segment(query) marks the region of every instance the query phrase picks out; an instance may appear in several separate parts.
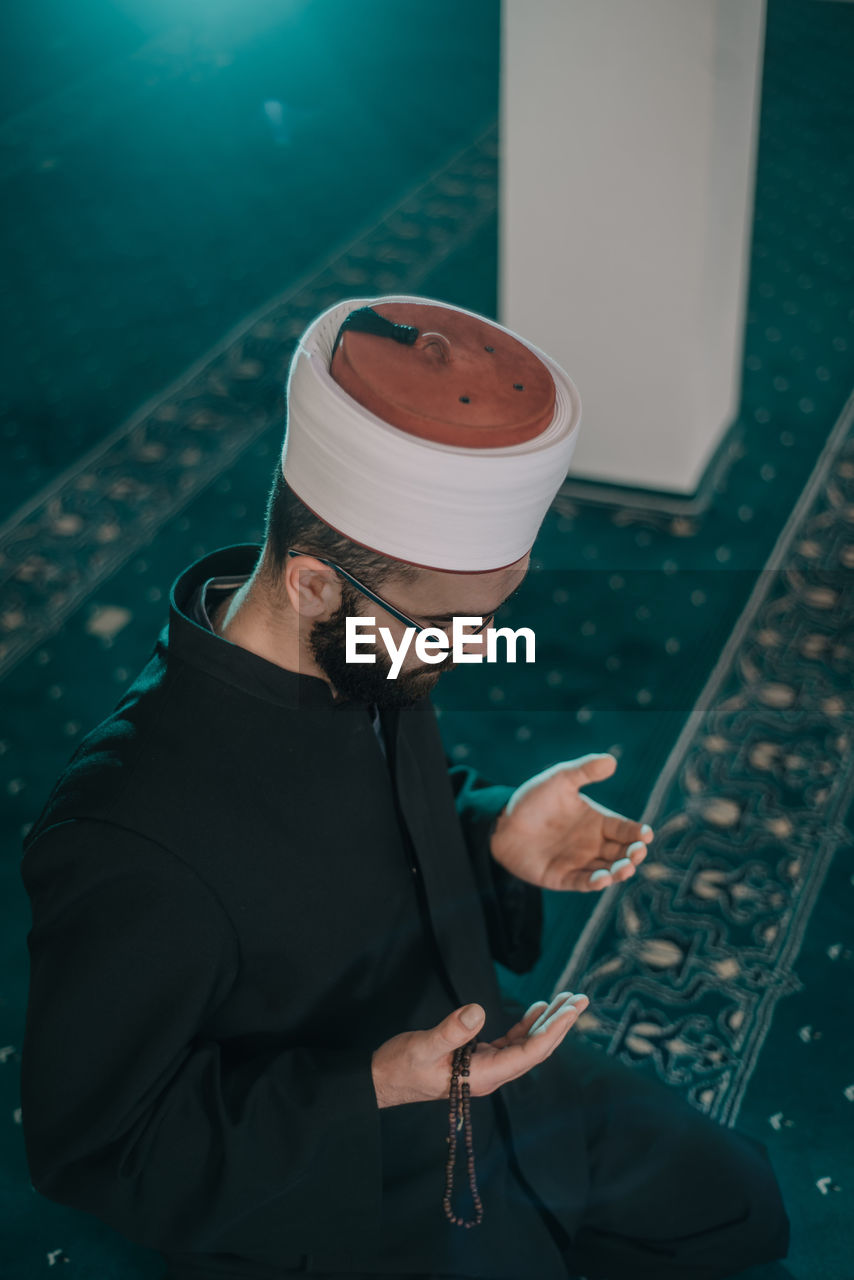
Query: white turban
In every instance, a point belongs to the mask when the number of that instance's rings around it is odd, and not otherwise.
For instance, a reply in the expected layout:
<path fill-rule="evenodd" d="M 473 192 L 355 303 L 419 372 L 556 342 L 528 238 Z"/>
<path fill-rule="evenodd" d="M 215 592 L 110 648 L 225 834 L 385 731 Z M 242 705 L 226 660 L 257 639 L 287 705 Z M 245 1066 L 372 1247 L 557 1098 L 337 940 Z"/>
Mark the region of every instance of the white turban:
<path fill-rule="evenodd" d="M 484 316 L 436 300 L 408 295 L 388 295 L 371 299 L 348 299 L 326 309 L 304 331 L 292 360 L 287 385 L 287 425 L 282 454 L 282 474 L 297 497 L 324 522 L 357 543 L 386 556 L 429 569 L 462 572 L 491 572 L 517 562 L 531 550 L 542 522 L 567 473 L 578 435 L 582 405 L 576 386 L 560 366 L 532 343 Z M 479 368 L 492 387 L 496 368 L 483 353 L 501 351 L 506 362 L 513 356 L 511 339 L 528 349 L 516 356 L 543 386 L 542 365 L 552 377 L 554 410 L 550 420 L 531 426 L 530 403 L 518 396 L 519 434 L 529 435 L 517 443 L 489 446 L 489 425 L 472 429 L 437 419 L 417 395 L 408 409 L 390 397 L 382 418 L 354 398 L 331 374 L 332 357 L 342 324 L 358 308 L 384 308 L 389 304 L 409 304 L 388 309 L 424 334 L 426 326 L 418 325 L 418 308 L 441 308 L 448 313 L 448 330 L 477 333 L 477 345 L 447 342 L 434 311 L 425 312 L 431 356 L 441 355 L 441 384 L 436 382 L 436 360 L 424 378 L 424 346 L 414 355 L 410 330 L 407 353 L 383 337 L 367 336 L 375 395 L 382 397 L 384 359 L 394 357 L 400 382 L 401 361 L 422 358 L 411 385 L 431 385 L 478 386 Z M 456 429 L 461 439 L 480 431 L 480 445 L 450 443 Z M 506 419 L 494 429 L 506 439 L 514 424 Z M 484 325 L 491 328 L 495 344 L 483 346 Z M 470 396 L 453 394 L 451 399 L 469 404 Z"/>

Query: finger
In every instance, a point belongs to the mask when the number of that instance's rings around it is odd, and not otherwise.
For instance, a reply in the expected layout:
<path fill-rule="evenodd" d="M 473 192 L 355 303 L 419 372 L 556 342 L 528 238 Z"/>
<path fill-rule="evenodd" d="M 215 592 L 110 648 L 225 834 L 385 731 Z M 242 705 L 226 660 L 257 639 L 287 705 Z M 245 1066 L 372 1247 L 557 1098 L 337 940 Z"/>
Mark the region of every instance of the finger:
<path fill-rule="evenodd" d="M 636 869 L 643 861 L 647 855 L 647 846 L 640 842 L 636 842 L 628 848 L 625 855 L 611 865 L 610 871 L 613 878 L 619 880 L 624 880 L 629 878 L 634 874 Z"/>
<path fill-rule="evenodd" d="M 483 1005 L 474 1005 L 478 1010 L 478 1020 L 474 1027 L 469 1028 L 462 1022 L 461 1015 L 462 1009 L 454 1010 L 434 1027 L 415 1033 L 419 1047 L 432 1059 L 446 1056 L 477 1036 L 483 1026 L 484 1016 Z"/>
<path fill-rule="evenodd" d="M 578 994 L 566 1002 L 530 1033 L 535 1038 L 547 1038 L 554 1033 L 565 1034 L 576 1018 L 587 1006 L 589 1002 L 586 995 Z"/>
<path fill-rule="evenodd" d="M 529 1029 L 529 1034 L 539 1030 L 545 1021 L 570 1006 L 575 1006 L 580 998 L 579 994 L 568 990 L 563 990 L 555 994 L 548 1003 L 546 1008 L 542 1012 L 532 1023 Z"/>
<path fill-rule="evenodd" d="M 646 858 L 648 851 L 646 843 L 638 841 L 629 846 L 626 852 L 626 856 L 630 858 L 633 863 L 637 866 Z"/>
<path fill-rule="evenodd" d="M 494 1047 L 503 1048 L 526 1035 L 530 1027 L 538 1017 L 542 1013 L 548 1008 L 548 1001 L 540 1000 L 531 1005 L 523 1017 L 508 1030 L 506 1034 L 491 1042 Z"/>
<path fill-rule="evenodd" d="M 579 1019 L 588 1007 L 589 1003 L 586 996 L 576 1005 L 577 1011 L 576 1017 L 561 1022 L 557 1029 L 557 1034 L 553 1039 L 549 1050 L 549 1054 L 553 1053 L 557 1047 L 564 1038 L 576 1025 Z"/>
<path fill-rule="evenodd" d="M 602 840 L 596 854 L 588 863 L 588 870 L 597 869 L 601 867 L 610 867 L 615 860 L 626 855 L 627 846 L 614 840 Z"/>
<path fill-rule="evenodd" d="M 580 1000 L 586 1000 L 586 996 L 579 995 L 568 991 L 564 991 L 557 994 L 548 1005 L 531 1023 L 529 1034 L 535 1034 L 544 1023 L 569 1006 L 575 1007 Z"/>
<path fill-rule="evenodd" d="M 617 767 L 617 759 L 609 753 L 589 753 L 572 761 L 565 763 L 563 767 L 570 776 L 574 785 L 578 787 L 605 779 L 613 774 Z"/>
<path fill-rule="evenodd" d="M 608 887 L 612 882 L 609 868 L 601 868 L 592 873 L 588 870 L 572 872 L 565 879 L 560 888 L 576 892 L 584 892 L 597 891 Z"/>
<path fill-rule="evenodd" d="M 539 1016 L 549 1005 L 548 1001 L 542 999 L 535 1002 L 530 1006 L 521 1020 L 511 1029 L 524 1029 L 526 1032 Z"/>
<path fill-rule="evenodd" d="M 625 865 L 626 859 L 614 858 L 607 862 L 596 860 L 581 868 L 568 868 L 559 879 L 545 886 L 555 890 L 580 892 L 599 891 L 608 887 L 615 882 L 613 872 L 615 867 L 619 868 Z M 618 879 L 630 878 L 624 871 Z M 635 865 L 633 860 L 631 866 L 633 871 Z"/>
<path fill-rule="evenodd" d="M 627 818 L 623 815 L 614 813 L 603 815 L 602 830 L 606 839 L 624 845 L 637 841 L 647 843 L 652 840 L 654 834 L 650 826 Z"/>
<path fill-rule="evenodd" d="M 647 845 L 643 842 L 637 841 L 627 846 L 619 846 L 615 842 L 609 841 L 603 844 L 600 855 L 590 860 L 584 870 L 588 873 L 599 869 L 612 870 L 615 863 L 620 860 L 629 859 L 635 867 L 640 864 L 648 854 Z"/>
<path fill-rule="evenodd" d="M 622 882 L 630 878 L 635 875 L 635 867 L 632 861 L 628 858 L 624 858 L 615 862 L 611 867 L 610 872 L 613 883 Z"/>
<path fill-rule="evenodd" d="M 556 1008 L 550 1008 L 545 1019 L 539 1026 L 530 1028 L 526 1036 L 498 1052 L 490 1065 L 491 1072 L 496 1085 L 524 1074 L 541 1061 L 551 1052 L 556 1035 L 568 1030 L 579 1014 L 575 1001 L 565 1001 Z"/>
<path fill-rule="evenodd" d="M 564 991 L 555 996 L 550 1002 L 543 1000 L 538 1001 L 531 1005 L 522 1019 L 518 1022 L 503 1036 L 489 1043 L 495 1049 L 504 1049 L 510 1045 L 524 1041 L 530 1033 L 532 1028 L 563 1005 L 573 995 L 569 991 Z"/>
<path fill-rule="evenodd" d="M 628 856 L 629 850 L 636 849 L 646 851 L 647 846 L 645 842 L 636 840 L 624 845 L 614 840 L 602 840 L 594 857 L 589 860 L 588 866 L 591 870 L 603 866 L 610 866 L 617 858 Z"/>
<path fill-rule="evenodd" d="M 528 1034 L 525 1038 L 497 1051 L 490 1057 L 487 1053 L 475 1054 L 471 1061 L 471 1093 L 481 1094 L 490 1092 L 530 1070 L 549 1055 L 586 1006 L 587 996 L 581 996 L 572 1004 L 566 1002 L 561 1012 L 554 1013 L 550 1022 L 540 1031 Z"/>

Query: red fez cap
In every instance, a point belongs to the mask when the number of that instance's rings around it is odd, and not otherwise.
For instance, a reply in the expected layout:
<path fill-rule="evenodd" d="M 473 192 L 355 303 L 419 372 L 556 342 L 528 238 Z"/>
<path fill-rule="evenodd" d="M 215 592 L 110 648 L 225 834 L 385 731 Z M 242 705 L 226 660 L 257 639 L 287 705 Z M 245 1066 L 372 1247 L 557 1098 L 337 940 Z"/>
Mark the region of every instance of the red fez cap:
<path fill-rule="evenodd" d="M 547 429 L 555 413 L 555 385 L 549 369 L 529 347 L 481 317 L 440 305 L 422 305 L 404 302 L 385 302 L 351 311 L 338 331 L 330 366 L 331 376 L 355 401 L 381 419 L 412 435 L 439 443 L 472 448 L 498 448 L 527 442 Z"/>

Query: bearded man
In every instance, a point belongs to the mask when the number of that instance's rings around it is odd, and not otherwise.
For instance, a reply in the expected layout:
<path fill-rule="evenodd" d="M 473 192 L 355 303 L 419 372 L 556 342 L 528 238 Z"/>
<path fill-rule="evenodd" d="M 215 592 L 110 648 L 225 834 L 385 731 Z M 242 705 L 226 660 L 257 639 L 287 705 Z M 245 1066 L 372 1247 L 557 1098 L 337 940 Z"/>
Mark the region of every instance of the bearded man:
<path fill-rule="evenodd" d="M 488 318 L 428 298 L 347 299 L 318 315 L 301 338 L 287 380 L 287 431 L 268 507 L 264 544 L 224 545 L 186 568 L 172 585 L 168 619 L 147 663 L 108 717 L 82 740 L 25 840 L 22 874 L 32 907 L 30 988 L 22 1066 L 22 1121 L 32 1184 L 42 1195 L 90 1214 L 164 1257 L 169 1280 L 274 1280 L 295 1274 L 561 1280 L 570 1275 L 632 1280 L 715 1280 L 786 1252 L 789 1226 L 764 1147 L 710 1121 L 677 1097 L 570 1034 L 587 996 L 569 991 L 518 1009 L 500 991 L 495 961 L 520 974 L 534 966 L 542 940 L 542 890 L 597 891 L 633 876 L 653 832 L 589 799 L 580 789 L 610 776 L 617 763 L 607 752 L 560 762 L 517 788 L 493 783 L 446 757 L 429 694 L 453 660 L 425 663 L 411 645 L 395 679 L 381 644 L 372 663 L 347 661 L 346 619 L 360 619 L 399 647 L 405 633 L 437 639 L 462 617 L 476 647 L 526 573 L 538 528 L 566 474 L 577 437 L 581 405 L 572 379 L 542 351 Z M 451 1147 L 469 1152 L 452 1189 Z M 449 1102 L 469 1105 L 449 1121 Z"/>

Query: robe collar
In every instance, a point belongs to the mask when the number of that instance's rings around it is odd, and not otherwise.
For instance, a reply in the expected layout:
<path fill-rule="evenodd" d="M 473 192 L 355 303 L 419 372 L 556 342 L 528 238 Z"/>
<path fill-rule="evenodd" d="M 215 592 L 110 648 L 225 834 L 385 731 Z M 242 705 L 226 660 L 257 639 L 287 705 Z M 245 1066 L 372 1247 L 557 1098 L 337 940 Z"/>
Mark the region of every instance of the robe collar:
<path fill-rule="evenodd" d="M 204 671 L 222 681 L 269 702 L 295 709 L 310 707 L 337 713 L 356 710 L 364 715 L 366 703 L 337 702 L 328 683 L 320 677 L 287 669 L 207 629 L 188 614 L 189 603 L 198 588 L 211 578 L 250 575 L 261 557 L 262 547 L 260 543 L 246 543 L 221 547 L 196 560 L 179 575 L 171 587 L 169 601 L 169 621 L 166 629 L 167 655 Z"/>

